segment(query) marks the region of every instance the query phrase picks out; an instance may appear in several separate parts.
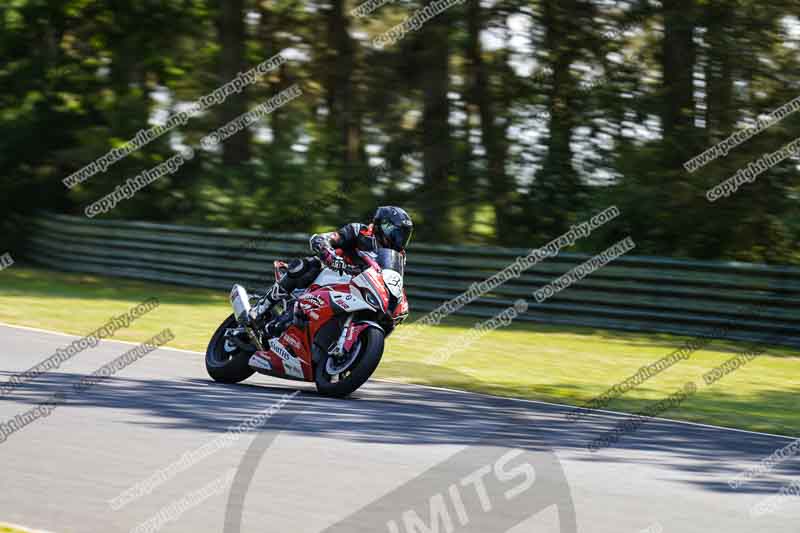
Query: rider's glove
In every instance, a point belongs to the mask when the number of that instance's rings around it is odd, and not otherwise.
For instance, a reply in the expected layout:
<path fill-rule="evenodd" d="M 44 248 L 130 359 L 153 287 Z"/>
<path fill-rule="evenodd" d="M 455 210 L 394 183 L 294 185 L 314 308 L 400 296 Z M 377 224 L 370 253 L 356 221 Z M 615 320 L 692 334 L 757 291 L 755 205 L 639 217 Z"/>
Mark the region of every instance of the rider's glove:
<path fill-rule="evenodd" d="M 329 268 L 337 272 L 341 275 L 347 268 L 347 264 L 342 257 L 339 256 L 334 253 L 333 250 L 323 250 L 321 254 L 321 259 L 324 264 Z"/>
<path fill-rule="evenodd" d="M 332 268 L 331 266 L 335 261 L 338 257 L 335 252 L 332 248 L 324 248 L 319 252 L 319 257 L 323 264 L 327 266 Z"/>
<path fill-rule="evenodd" d="M 328 266 L 335 271 L 336 271 L 341 275 L 346 272 L 348 272 L 349 265 L 345 262 L 343 258 L 336 256 L 331 262 Z"/>
<path fill-rule="evenodd" d="M 341 257 L 335 254 L 335 251 L 331 249 L 326 249 L 320 254 L 322 262 L 329 268 L 337 272 L 341 275 L 346 274 L 353 276 L 359 274 L 360 270 L 357 266 L 349 264 Z"/>

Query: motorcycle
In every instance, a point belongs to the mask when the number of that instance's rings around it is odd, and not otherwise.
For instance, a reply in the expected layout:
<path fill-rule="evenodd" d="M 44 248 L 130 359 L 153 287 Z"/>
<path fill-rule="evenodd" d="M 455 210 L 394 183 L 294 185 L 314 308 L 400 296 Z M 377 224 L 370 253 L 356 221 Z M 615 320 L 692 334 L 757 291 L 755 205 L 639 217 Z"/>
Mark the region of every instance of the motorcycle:
<path fill-rule="evenodd" d="M 356 251 L 366 267 L 362 271 L 346 273 L 324 268 L 308 288 L 294 291 L 284 305 L 278 305 L 273 313 L 258 320 L 250 315 L 252 307 L 263 301 L 263 294 L 249 294 L 243 286 L 235 284 L 229 294 L 233 312 L 219 327 L 210 340 L 205 357 L 207 373 L 216 381 L 226 383 L 239 383 L 257 372 L 274 377 L 315 383 L 318 392 L 326 396 L 344 397 L 352 393 L 367 381 L 379 365 L 384 349 L 384 341 L 408 315 L 408 303 L 404 288 L 405 256 L 392 249 L 380 248 L 373 252 Z M 268 321 L 284 312 L 290 305 L 293 309 L 292 324 L 278 337 L 269 337 L 264 326 Z M 287 263 L 274 261 L 274 272 L 276 280 L 286 273 Z"/>

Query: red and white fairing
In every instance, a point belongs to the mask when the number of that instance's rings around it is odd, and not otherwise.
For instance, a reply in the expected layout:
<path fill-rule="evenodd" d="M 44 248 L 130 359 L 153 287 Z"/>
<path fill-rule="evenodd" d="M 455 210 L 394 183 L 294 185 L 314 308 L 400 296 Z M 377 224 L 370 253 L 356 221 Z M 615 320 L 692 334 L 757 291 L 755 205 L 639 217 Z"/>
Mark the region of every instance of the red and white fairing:
<path fill-rule="evenodd" d="M 357 276 L 341 275 L 325 267 L 306 292 L 296 302 L 295 313 L 304 316 L 303 327 L 291 325 L 281 337 L 269 339 L 268 351 L 255 352 L 248 364 L 259 372 L 283 378 L 314 382 L 311 342 L 329 321 L 342 314 L 350 315 L 360 311 L 369 311 L 391 316 L 395 323 L 401 322 L 408 315 L 408 304 L 403 285 L 403 276 L 395 270 L 383 269 L 366 253 L 358 252 L 369 267 Z M 350 351 L 365 328 L 378 326 L 375 322 L 352 320 L 348 316 L 342 348 L 345 352 Z M 284 264 L 275 261 L 276 278 Z M 398 303 L 390 313 L 390 301 L 393 296 Z"/>

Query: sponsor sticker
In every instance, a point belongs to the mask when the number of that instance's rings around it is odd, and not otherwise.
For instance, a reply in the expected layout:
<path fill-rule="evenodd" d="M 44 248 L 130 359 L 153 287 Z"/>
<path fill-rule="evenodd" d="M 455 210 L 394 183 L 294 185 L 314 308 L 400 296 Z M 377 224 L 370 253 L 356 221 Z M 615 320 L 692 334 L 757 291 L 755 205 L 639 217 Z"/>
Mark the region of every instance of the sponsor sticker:
<path fill-rule="evenodd" d="M 272 367 L 270 361 L 259 352 L 250 357 L 249 366 L 256 368 L 263 369 L 271 371 Z"/>

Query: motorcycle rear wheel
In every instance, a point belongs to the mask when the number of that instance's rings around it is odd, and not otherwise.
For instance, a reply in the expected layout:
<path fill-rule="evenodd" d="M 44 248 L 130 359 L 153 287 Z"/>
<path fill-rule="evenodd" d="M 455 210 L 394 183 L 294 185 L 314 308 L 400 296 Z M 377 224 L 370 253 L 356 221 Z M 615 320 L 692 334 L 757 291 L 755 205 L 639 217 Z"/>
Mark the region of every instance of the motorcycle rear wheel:
<path fill-rule="evenodd" d="M 331 354 L 325 353 L 316 364 L 315 373 L 315 381 L 318 392 L 325 396 L 341 398 L 346 397 L 363 385 L 371 376 L 379 365 L 384 349 L 384 332 L 374 327 L 369 327 L 362 333 L 356 346 L 360 346 L 360 352 L 353 363 L 343 372 L 332 377 L 326 370 Z"/>
<path fill-rule="evenodd" d="M 225 383 L 239 383 L 256 372 L 248 365 L 251 354 L 239 348 L 231 350 L 230 344 L 226 350 L 225 330 L 229 328 L 234 328 L 238 325 L 232 313 L 217 329 L 209 343 L 206 354 L 205 360 L 207 372 L 215 381 Z"/>

